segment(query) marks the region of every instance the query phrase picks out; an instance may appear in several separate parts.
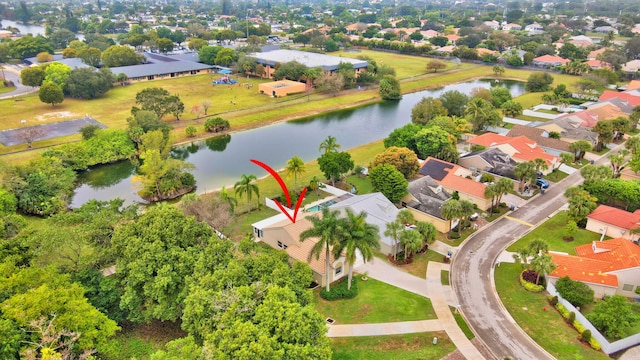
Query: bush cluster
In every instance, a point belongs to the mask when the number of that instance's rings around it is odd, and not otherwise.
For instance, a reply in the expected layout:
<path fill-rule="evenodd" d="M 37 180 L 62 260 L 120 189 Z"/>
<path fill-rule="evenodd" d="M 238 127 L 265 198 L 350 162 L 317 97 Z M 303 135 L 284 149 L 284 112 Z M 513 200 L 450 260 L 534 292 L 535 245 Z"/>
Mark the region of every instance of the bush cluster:
<path fill-rule="evenodd" d="M 579 334 L 579 338 L 584 341 L 589 343 L 593 350 L 600 351 L 601 347 L 597 340 L 592 337 L 590 330 L 586 329 L 582 324 L 575 319 L 575 312 L 570 312 L 560 303 L 556 303 L 555 306 L 556 308 L 567 322 L 573 326 Z M 552 299 L 558 297 L 554 297 L 550 299 L 553 301 Z"/>
<path fill-rule="evenodd" d="M 525 289 L 526 290 L 530 292 L 540 292 L 544 290 L 544 286 L 534 284 L 526 280 L 522 277 L 522 272 L 519 277 L 521 285 L 522 285 Z"/>
<path fill-rule="evenodd" d="M 329 292 L 323 287 L 320 292 L 320 296 L 324 299 L 330 301 L 342 299 L 351 299 L 358 295 L 358 284 L 357 277 L 353 277 L 352 280 L 351 289 L 348 289 L 348 283 L 347 279 L 343 279 L 332 285 Z"/>

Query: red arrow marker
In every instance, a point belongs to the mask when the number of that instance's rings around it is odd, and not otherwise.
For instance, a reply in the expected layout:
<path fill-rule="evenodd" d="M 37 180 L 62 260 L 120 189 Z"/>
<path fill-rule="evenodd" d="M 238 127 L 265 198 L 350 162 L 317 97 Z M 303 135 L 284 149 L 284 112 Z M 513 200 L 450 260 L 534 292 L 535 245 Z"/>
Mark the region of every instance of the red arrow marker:
<path fill-rule="evenodd" d="M 274 177 L 279 184 L 285 195 L 287 202 L 287 206 L 291 209 L 291 200 L 288 188 L 283 180 L 276 171 L 267 165 L 255 159 L 251 159 L 250 161 L 264 169 Z M 306 186 L 302 191 L 295 206 L 293 216 L 291 216 L 281 203 L 277 200 L 274 201 L 281 211 L 294 223 L 295 223 L 299 209 L 306 194 Z"/>

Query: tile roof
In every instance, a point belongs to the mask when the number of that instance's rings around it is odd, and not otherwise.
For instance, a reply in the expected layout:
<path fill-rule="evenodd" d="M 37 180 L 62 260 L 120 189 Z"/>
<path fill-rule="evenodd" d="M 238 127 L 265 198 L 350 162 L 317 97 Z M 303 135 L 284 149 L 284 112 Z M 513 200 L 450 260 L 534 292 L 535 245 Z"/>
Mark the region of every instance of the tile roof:
<path fill-rule="evenodd" d="M 605 90 L 602 94 L 599 99 L 601 101 L 607 100 L 613 98 L 618 98 L 628 102 L 629 105 L 636 106 L 640 105 L 640 96 L 635 95 L 629 92 L 620 92 L 612 90 Z"/>
<path fill-rule="evenodd" d="M 537 57 L 533 59 L 534 62 L 543 63 L 554 64 L 559 63 L 564 65 L 565 64 L 571 61 L 557 56 L 549 55 L 542 55 L 544 56 Z"/>
<path fill-rule="evenodd" d="M 626 90 L 631 90 L 640 89 L 640 80 L 632 80 L 627 86 Z"/>
<path fill-rule="evenodd" d="M 550 253 L 552 260 L 557 266 L 555 270 L 548 275 L 559 278 L 567 276 L 573 280 L 601 285 L 618 287 L 618 277 L 614 274 L 609 274 L 605 273 L 610 264 L 605 261 L 596 260 L 563 254 L 554 253 Z"/>
<path fill-rule="evenodd" d="M 512 137 L 525 136 L 530 139 L 536 142 L 541 146 L 561 151 L 568 152 L 570 151 L 569 147 L 569 143 L 561 140 L 543 136 L 546 131 L 542 129 L 529 126 L 519 125 L 515 124 L 509 131 L 506 136 Z"/>
<path fill-rule="evenodd" d="M 617 238 L 615 239 L 607 240 L 579 246 L 575 248 L 577 255 L 581 257 L 608 262 L 610 265 L 607 271 L 613 271 L 640 267 L 640 246 L 636 245 L 630 240 L 623 238 Z"/>
<path fill-rule="evenodd" d="M 484 192 L 486 185 L 465 177 L 456 175 L 457 170 L 462 168 L 458 165 L 434 158 L 429 157 L 424 162 L 420 170 L 419 174 L 424 175 L 429 175 L 440 184 L 461 193 L 465 193 L 479 198 L 484 199 Z M 428 170 L 433 168 L 439 171 L 436 175 L 436 177 Z M 445 173 L 442 178 L 441 170 Z"/>
<path fill-rule="evenodd" d="M 631 228 L 638 227 L 640 220 L 640 209 L 633 213 L 620 209 L 604 205 L 600 205 L 586 217 L 596 220 L 624 229 L 630 230 Z"/>
<path fill-rule="evenodd" d="M 557 119 L 566 118 L 571 118 L 580 121 L 581 126 L 589 128 L 593 128 L 600 121 L 614 119 L 620 116 L 627 116 L 620 108 L 610 103 L 605 103 L 597 106 L 588 108 L 588 109 L 562 115 Z"/>
<path fill-rule="evenodd" d="M 486 133 L 469 140 L 469 143 L 490 147 L 506 144 L 510 145 L 515 151 L 513 154 L 509 154 L 512 158 L 524 161 L 528 161 L 540 158 L 546 161 L 548 165 L 552 165 L 557 161 L 556 157 L 545 152 L 541 147 L 537 146 L 536 142 L 524 136 L 511 137 L 507 136 L 490 133 Z"/>
<path fill-rule="evenodd" d="M 607 48 L 600 48 L 602 49 L 594 50 L 592 51 L 588 54 L 587 59 L 596 59 L 598 56 L 599 55 L 603 54 L 605 51 L 610 50 Z"/>
<path fill-rule="evenodd" d="M 611 69 L 612 71 L 613 67 L 609 63 L 604 61 L 598 60 L 590 60 L 585 63 L 588 65 L 593 69 L 598 69 L 602 68 Z"/>

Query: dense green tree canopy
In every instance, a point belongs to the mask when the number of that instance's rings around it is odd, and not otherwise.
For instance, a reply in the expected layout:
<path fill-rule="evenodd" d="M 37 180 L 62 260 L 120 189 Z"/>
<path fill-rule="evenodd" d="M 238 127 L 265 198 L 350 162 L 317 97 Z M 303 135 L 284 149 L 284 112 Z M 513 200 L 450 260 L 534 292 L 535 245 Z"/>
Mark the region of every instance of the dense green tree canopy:
<path fill-rule="evenodd" d="M 24 59 L 35 56 L 39 53 L 46 52 L 53 54 L 54 50 L 50 43 L 43 37 L 39 35 L 37 36 L 26 35 L 21 37 L 20 38 L 9 43 L 9 52 L 11 56 L 16 59 Z"/>
<path fill-rule="evenodd" d="M 335 152 L 328 152 L 322 155 L 318 158 L 318 162 L 320 169 L 324 174 L 326 178 L 332 181 L 332 184 L 335 184 L 335 180 L 340 178 L 344 174 L 353 169 L 354 163 L 349 153 L 345 152 Z"/>
<path fill-rule="evenodd" d="M 77 68 L 72 70 L 66 81 L 67 86 L 66 89 L 68 94 L 72 97 L 86 99 L 93 99 L 105 93 L 110 89 L 115 81 L 115 77 L 112 72 L 108 69 L 103 68 L 98 71 L 90 68 Z"/>
<path fill-rule="evenodd" d="M 385 195 L 391 202 L 398 203 L 408 192 L 407 188 L 408 183 L 403 174 L 392 165 L 387 164 L 383 164 L 375 167 L 369 171 L 369 178 L 375 191 L 378 191 Z"/>
<path fill-rule="evenodd" d="M 184 105 L 178 95 L 171 95 L 166 89 L 155 87 L 150 88 L 145 88 L 136 94 L 136 104 L 139 105 L 141 110 L 148 110 L 154 112 L 159 119 L 160 119 L 167 114 L 181 114 L 184 110 Z M 139 109 L 135 108 L 131 111 L 135 113 Z"/>
<path fill-rule="evenodd" d="M 145 59 L 144 55 L 136 53 L 132 48 L 127 46 L 123 46 L 113 45 L 106 49 L 101 55 L 102 59 L 103 65 L 107 67 L 112 67 L 127 66 L 132 65 L 141 64 Z"/>

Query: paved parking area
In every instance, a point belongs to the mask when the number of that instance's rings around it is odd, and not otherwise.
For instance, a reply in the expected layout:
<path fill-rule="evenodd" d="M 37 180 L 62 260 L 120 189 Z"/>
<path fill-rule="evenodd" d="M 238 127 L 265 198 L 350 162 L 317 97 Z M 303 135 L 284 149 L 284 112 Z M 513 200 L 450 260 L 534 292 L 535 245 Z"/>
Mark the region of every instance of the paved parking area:
<path fill-rule="evenodd" d="M 10 146 L 22 144 L 27 142 L 22 134 L 31 129 L 36 129 L 43 134 L 40 136 L 36 136 L 35 140 L 41 140 L 53 138 L 70 135 L 78 133 L 81 128 L 87 125 L 97 125 L 102 128 L 106 128 L 106 126 L 87 116 L 88 117 L 40 125 L 36 125 L 17 129 L 11 129 L 0 131 L 0 142 L 5 146 Z"/>

